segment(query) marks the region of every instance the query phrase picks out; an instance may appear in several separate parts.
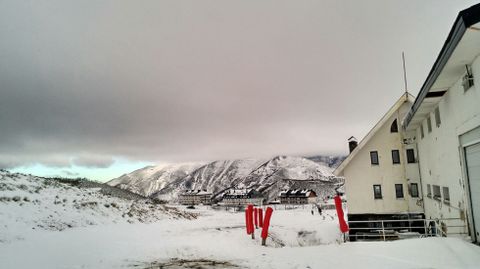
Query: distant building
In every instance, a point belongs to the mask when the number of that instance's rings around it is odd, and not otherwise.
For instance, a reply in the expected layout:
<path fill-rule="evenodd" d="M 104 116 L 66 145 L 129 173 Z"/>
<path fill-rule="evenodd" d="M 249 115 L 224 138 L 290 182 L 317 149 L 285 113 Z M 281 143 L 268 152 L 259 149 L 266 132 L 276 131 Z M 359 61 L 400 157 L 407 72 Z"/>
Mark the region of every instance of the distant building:
<path fill-rule="evenodd" d="M 316 203 L 317 199 L 317 197 L 316 193 L 312 190 L 302 189 L 303 190 L 297 189 L 293 189 L 295 190 L 287 190 L 281 191 L 279 195 L 280 203 L 283 204 L 309 204 Z"/>
<path fill-rule="evenodd" d="M 179 203 L 185 205 L 190 205 L 207 204 L 211 204 L 212 193 L 205 190 L 188 190 L 179 195 Z"/>
<path fill-rule="evenodd" d="M 242 206 L 250 204 L 257 205 L 263 205 L 265 198 L 263 194 L 254 189 L 232 189 L 223 195 L 222 204 L 228 206 Z"/>

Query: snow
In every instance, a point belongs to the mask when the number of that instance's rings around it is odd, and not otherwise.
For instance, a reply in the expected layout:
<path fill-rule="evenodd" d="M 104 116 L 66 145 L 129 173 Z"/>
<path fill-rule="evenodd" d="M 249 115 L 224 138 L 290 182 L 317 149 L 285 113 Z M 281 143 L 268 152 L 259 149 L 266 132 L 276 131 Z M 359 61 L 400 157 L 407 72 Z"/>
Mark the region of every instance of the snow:
<path fill-rule="evenodd" d="M 201 260 L 227 262 L 241 268 L 404 268 L 477 268 L 480 263 L 480 247 L 456 238 L 434 238 L 408 239 L 389 242 L 343 242 L 334 210 L 326 210 L 319 216 L 316 210 L 312 216 L 312 205 L 297 206 L 294 210 L 279 204 L 275 206 L 271 221 L 270 234 L 265 248 L 260 245 L 260 229 L 255 230 L 256 240 L 247 236 L 244 226 L 245 212 L 235 212 L 203 206 L 189 209 L 180 205 L 168 210 L 164 207 L 102 194 L 99 188 L 78 188 L 59 183 L 46 186 L 36 193 L 35 188 L 43 185 L 45 179 L 22 175 L 14 176 L 0 171 L 0 197 L 22 197 L 22 201 L 0 200 L 0 268 L 148 268 L 152 264 L 174 263 L 183 259 L 199 265 Z M 97 206 L 76 208 L 73 201 L 78 194 L 87 201 L 96 201 L 100 205 L 113 201 L 118 204 L 118 209 Z M 135 204 L 141 213 L 144 209 L 150 217 L 138 213 L 132 218 L 121 216 Z M 52 229 L 47 225 L 37 226 L 46 222 L 55 224 Z M 227 265 L 202 268 L 229 268 Z M 196 218 L 187 218 L 178 216 L 199 216 Z M 66 223 L 72 226 L 57 225 L 59 223 Z M 25 196 L 31 202 L 23 201 Z M 187 268 L 183 267 L 167 267 L 163 268 Z"/>

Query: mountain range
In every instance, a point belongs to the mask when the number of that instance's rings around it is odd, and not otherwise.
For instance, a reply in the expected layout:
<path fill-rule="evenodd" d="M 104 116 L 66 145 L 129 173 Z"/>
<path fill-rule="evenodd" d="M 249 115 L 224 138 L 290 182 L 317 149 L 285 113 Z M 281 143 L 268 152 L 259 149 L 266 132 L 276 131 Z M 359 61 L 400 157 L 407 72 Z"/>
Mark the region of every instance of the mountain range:
<path fill-rule="evenodd" d="M 233 188 L 255 188 L 263 193 L 269 201 L 275 200 L 280 190 L 292 188 L 305 188 L 314 189 L 320 197 L 326 197 L 335 193 L 335 189 L 343 183 L 343 179 L 335 177 L 332 173 L 333 169 L 344 158 L 340 157 L 317 156 L 307 157 L 277 156 L 271 159 L 263 160 L 251 159 L 221 160 L 208 163 L 188 163 L 152 166 L 145 167 L 111 180 L 106 184 L 148 197 L 158 198 L 162 200 L 175 200 L 179 194 L 186 190 L 197 189 L 207 190 L 214 194 L 214 198 L 218 198 L 226 191 Z"/>

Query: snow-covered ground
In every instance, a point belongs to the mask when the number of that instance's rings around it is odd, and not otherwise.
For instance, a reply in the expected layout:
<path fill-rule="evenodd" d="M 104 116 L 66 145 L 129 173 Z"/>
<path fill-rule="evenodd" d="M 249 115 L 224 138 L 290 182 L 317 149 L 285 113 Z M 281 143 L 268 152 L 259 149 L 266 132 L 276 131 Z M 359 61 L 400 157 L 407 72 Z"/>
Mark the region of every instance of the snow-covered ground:
<path fill-rule="evenodd" d="M 229 268 L 244 268 L 478 268 L 480 261 L 480 248 L 459 239 L 449 238 L 411 239 L 392 242 L 369 242 L 341 243 L 335 220 L 330 217 L 334 212 L 325 211 L 326 219 L 316 214 L 312 216 L 309 209 L 287 210 L 276 210 L 273 215 L 271 228 L 272 238 L 268 238 L 268 247 L 260 246 L 259 234 L 261 230 L 256 230 L 257 239 L 253 240 L 247 236 L 243 224 L 244 212 L 235 213 L 205 209 L 196 209 L 202 215 L 194 220 L 178 219 L 163 219 L 150 224 L 140 223 L 130 224 L 126 223 L 89 226 L 59 231 L 37 231 L 20 240 L 0 244 L 0 254 L 1 268 Z M 168 263 L 173 264 L 184 264 L 184 267 L 167 267 Z M 187 267 L 203 263 L 208 265 L 205 267 Z"/>
<path fill-rule="evenodd" d="M 335 212 L 327 210 L 321 217 L 316 211 L 312 216 L 310 206 L 284 211 L 280 205 L 273 213 L 267 247 L 260 246 L 260 230 L 256 230 L 255 241 L 246 235 L 244 224 L 244 212 L 232 212 L 202 207 L 190 210 L 183 207 L 171 208 L 141 200 L 129 200 L 104 194 L 94 188 L 80 188 L 56 182 L 44 183 L 46 179 L 0 172 L 0 268 L 206 268 L 480 268 L 480 247 L 455 238 L 408 239 L 391 242 L 367 242 L 343 243 L 338 228 Z"/>

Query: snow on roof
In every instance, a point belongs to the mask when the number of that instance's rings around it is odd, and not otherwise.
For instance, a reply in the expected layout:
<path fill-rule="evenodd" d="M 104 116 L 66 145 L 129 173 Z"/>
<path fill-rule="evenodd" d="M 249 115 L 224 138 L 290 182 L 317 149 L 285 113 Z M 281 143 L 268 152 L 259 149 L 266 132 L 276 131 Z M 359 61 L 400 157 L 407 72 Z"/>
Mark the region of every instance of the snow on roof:
<path fill-rule="evenodd" d="M 308 197 L 313 192 L 316 196 L 316 194 L 313 190 L 309 189 L 292 189 L 290 190 L 284 190 L 279 193 L 279 196 L 282 197 Z"/>
<path fill-rule="evenodd" d="M 187 190 L 181 195 L 210 195 L 213 193 L 206 191 L 208 190 Z"/>

